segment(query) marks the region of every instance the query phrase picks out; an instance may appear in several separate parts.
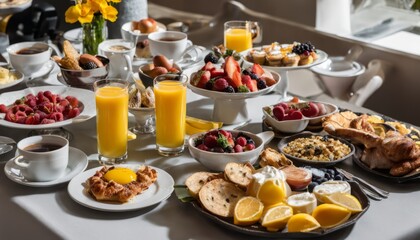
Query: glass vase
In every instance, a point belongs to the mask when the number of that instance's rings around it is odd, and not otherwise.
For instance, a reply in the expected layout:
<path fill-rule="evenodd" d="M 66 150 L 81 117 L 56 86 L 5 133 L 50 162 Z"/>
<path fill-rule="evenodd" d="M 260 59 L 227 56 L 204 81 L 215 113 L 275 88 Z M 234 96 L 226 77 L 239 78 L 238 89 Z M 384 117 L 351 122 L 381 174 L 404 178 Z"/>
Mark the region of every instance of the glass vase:
<path fill-rule="evenodd" d="M 107 31 L 106 22 L 101 14 L 96 15 L 96 13 L 93 18 L 91 23 L 86 23 L 82 24 L 82 37 L 83 53 L 87 53 L 92 55 L 96 55 L 98 52 L 98 45 L 107 38 Z"/>

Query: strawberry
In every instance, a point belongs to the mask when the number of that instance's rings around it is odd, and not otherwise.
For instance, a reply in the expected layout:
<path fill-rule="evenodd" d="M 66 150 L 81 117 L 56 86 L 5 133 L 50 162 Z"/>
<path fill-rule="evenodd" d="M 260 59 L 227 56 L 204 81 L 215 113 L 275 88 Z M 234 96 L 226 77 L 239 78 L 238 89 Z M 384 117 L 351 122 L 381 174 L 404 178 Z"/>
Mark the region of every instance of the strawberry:
<path fill-rule="evenodd" d="M 216 67 L 212 64 L 214 63 L 208 62 L 204 65 L 206 66 L 203 66 L 201 70 L 208 71 L 214 70 L 215 68 Z"/>
<path fill-rule="evenodd" d="M 197 87 L 201 88 L 205 88 L 206 84 L 210 79 L 211 78 L 210 71 L 204 70 L 199 70 L 194 76 L 191 81 L 191 84 Z"/>
<path fill-rule="evenodd" d="M 218 132 L 227 138 L 232 138 L 232 137 L 231 133 L 225 130 L 221 129 L 219 130 L 218 131 Z"/>
<path fill-rule="evenodd" d="M 71 107 L 76 108 L 74 107 L 78 107 L 79 103 L 77 98 L 72 96 L 66 96 L 65 100 L 66 98 L 69 102 Z"/>
<path fill-rule="evenodd" d="M 230 79 L 233 79 L 235 72 L 241 73 L 240 68 L 240 67 L 238 63 L 232 56 L 228 56 L 225 60 L 224 69 L 225 72 Z"/>
<path fill-rule="evenodd" d="M 255 145 L 250 143 L 251 144 L 247 144 L 245 147 L 246 151 L 249 151 L 255 149 Z"/>
<path fill-rule="evenodd" d="M 275 106 L 272 111 L 275 118 L 280 121 L 284 120 L 284 119 L 286 115 L 284 108 L 280 106 Z"/>
<path fill-rule="evenodd" d="M 307 117 L 314 117 L 318 116 L 319 112 L 319 110 L 318 105 L 312 102 L 308 102 L 307 106 L 301 109 L 302 114 Z"/>
<path fill-rule="evenodd" d="M 228 144 L 230 147 L 234 147 L 235 146 L 235 142 L 234 142 L 233 138 L 229 137 L 227 139 Z"/>
<path fill-rule="evenodd" d="M 233 88 L 237 88 L 243 85 L 242 82 L 242 80 L 240 72 L 236 71 L 233 72 L 233 77 L 228 79 L 228 80 L 230 84 Z"/>
<path fill-rule="evenodd" d="M 279 106 L 283 107 L 283 108 L 285 111 L 285 113 L 289 113 L 290 109 L 289 105 L 287 103 L 283 102 L 280 103 L 276 105 Z"/>
<path fill-rule="evenodd" d="M 6 105 L 2 104 L 0 104 L 0 113 L 6 113 L 7 112 L 7 108 Z"/>
<path fill-rule="evenodd" d="M 220 68 L 220 69 L 213 68 L 215 69 L 210 70 L 211 76 L 211 78 L 220 77 L 224 76 L 225 74 L 224 69 Z"/>
<path fill-rule="evenodd" d="M 264 76 L 263 77 L 262 75 L 261 80 L 265 81 L 266 85 L 269 87 L 275 84 L 276 82 L 277 81 L 272 78 Z"/>
<path fill-rule="evenodd" d="M 256 75 L 258 76 L 256 77 L 261 77 L 264 73 L 265 72 L 263 68 L 258 64 L 254 63 L 251 69 L 252 72 Z"/>
<path fill-rule="evenodd" d="M 54 112 L 49 115 L 49 119 L 53 119 L 56 122 L 63 121 L 64 119 L 64 117 L 62 113 L 58 112 Z"/>
<path fill-rule="evenodd" d="M 49 124 L 54 123 L 56 122 L 52 119 L 44 118 L 41 122 L 40 124 Z"/>
<path fill-rule="evenodd" d="M 251 90 L 249 91 L 254 92 L 258 91 L 257 82 L 257 80 L 253 80 L 253 78 L 250 83 L 250 84 L 247 85 L 247 87 Z"/>
<path fill-rule="evenodd" d="M 297 110 L 295 111 L 294 111 L 285 116 L 284 120 L 298 120 L 303 118 L 303 116 L 301 112 Z"/>
<path fill-rule="evenodd" d="M 75 117 L 79 115 L 80 113 L 80 109 L 76 107 L 77 108 L 72 108 L 68 113 L 66 117 L 66 119 L 74 118 Z"/>
<path fill-rule="evenodd" d="M 209 148 L 213 148 L 217 146 L 217 137 L 213 135 L 207 135 L 204 139 L 204 145 L 208 147 Z"/>

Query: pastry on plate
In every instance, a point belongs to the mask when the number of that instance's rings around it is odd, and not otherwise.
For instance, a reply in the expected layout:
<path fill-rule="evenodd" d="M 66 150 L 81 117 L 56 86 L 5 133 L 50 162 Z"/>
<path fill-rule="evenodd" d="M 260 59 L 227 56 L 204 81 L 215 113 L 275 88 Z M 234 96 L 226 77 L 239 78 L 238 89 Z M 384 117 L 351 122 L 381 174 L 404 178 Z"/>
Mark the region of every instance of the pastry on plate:
<path fill-rule="evenodd" d="M 282 65 L 284 66 L 291 67 L 298 66 L 300 60 L 300 56 L 294 53 L 288 53 L 290 54 L 286 54 L 282 60 Z"/>
<path fill-rule="evenodd" d="M 104 167 L 95 173 L 95 175 L 86 180 L 85 190 L 90 193 L 97 201 L 108 201 L 124 203 L 129 201 L 139 194 L 148 189 L 157 179 L 157 172 L 153 168 L 146 166 L 141 166 L 135 173 L 132 169 L 121 167 Z"/>

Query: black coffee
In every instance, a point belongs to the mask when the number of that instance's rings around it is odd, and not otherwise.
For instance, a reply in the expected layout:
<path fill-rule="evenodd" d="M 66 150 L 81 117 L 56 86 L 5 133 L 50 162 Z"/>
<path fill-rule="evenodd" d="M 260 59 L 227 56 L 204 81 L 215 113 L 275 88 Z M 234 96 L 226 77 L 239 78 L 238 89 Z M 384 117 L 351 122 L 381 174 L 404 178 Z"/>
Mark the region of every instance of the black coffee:
<path fill-rule="evenodd" d="M 182 39 L 179 38 L 166 37 L 158 39 L 160 41 L 178 41 Z"/>
<path fill-rule="evenodd" d="M 55 144 L 47 143 L 39 143 L 31 145 L 30 145 L 24 148 L 24 150 L 32 152 L 47 152 L 56 150 L 62 147 L 63 146 Z"/>
<path fill-rule="evenodd" d="M 28 48 L 24 48 L 16 52 L 18 54 L 27 55 L 40 53 L 46 50 L 44 49 L 43 49 L 35 47 L 30 47 Z"/>

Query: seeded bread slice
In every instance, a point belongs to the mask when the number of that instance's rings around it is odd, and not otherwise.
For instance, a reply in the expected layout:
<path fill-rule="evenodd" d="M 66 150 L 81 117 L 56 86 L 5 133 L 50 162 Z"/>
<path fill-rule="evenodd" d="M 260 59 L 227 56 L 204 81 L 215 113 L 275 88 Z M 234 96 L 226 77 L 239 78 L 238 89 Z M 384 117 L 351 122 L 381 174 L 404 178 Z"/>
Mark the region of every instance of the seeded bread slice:
<path fill-rule="evenodd" d="M 246 188 L 250 183 L 253 177 L 252 176 L 254 169 L 252 165 L 248 163 L 249 164 L 244 164 L 232 162 L 231 162 L 226 165 L 225 170 L 225 175 L 227 179 L 236 184 L 242 187 Z"/>
<path fill-rule="evenodd" d="M 195 197 L 196 199 L 198 196 L 198 194 L 203 185 L 212 180 L 219 174 L 207 172 L 196 172 L 187 178 L 185 184 L 187 187 L 191 196 Z"/>
<path fill-rule="evenodd" d="M 234 209 L 239 199 L 245 195 L 245 192 L 240 189 L 234 184 L 223 179 L 216 179 L 207 183 L 203 186 L 199 192 L 199 198 L 204 208 L 210 212 L 216 215 L 223 217 L 232 217 L 234 213 Z"/>

